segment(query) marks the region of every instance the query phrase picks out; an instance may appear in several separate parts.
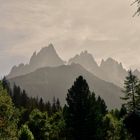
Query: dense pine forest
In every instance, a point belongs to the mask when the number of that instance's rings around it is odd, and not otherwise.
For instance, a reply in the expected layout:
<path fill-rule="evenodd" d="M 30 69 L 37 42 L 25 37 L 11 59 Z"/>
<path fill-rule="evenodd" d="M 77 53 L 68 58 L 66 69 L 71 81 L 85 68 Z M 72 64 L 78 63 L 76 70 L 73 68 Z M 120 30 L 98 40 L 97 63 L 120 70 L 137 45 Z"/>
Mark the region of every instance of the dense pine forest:
<path fill-rule="evenodd" d="M 72 86 L 68 91 L 65 106 L 61 106 L 60 100 L 54 97 L 52 101 L 45 101 L 48 99 L 29 97 L 25 90 L 21 90 L 19 86 L 15 85 L 11 87 L 8 81 L 4 77 L 0 83 L 0 140 L 140 140 L 140 136 L 139 132 L 140 128 L 140 81 L 130 70 L 124 82 L 124 88 L 122 92 L 123 97 L 120 97 L 123 101 L 122 107 L 120 109 L 108 110 L 105 101 L 99 96 L 97 97 L 95 92 L 90 90 L 88 84 L 85 79 L 81 75 L 77 78 Z"/>

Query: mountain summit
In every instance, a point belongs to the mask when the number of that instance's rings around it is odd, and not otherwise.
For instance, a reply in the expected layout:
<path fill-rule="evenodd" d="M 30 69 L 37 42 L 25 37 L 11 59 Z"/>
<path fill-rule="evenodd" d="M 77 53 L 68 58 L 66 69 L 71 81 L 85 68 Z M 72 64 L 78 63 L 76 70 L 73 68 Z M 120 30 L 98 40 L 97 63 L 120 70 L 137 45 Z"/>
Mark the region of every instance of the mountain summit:
<path fill-rule="evenodd" d="M 84 68 L 93 73 L 97 76 L 100 74 L 98 74 L 99 72 L 99 67 L 97 63 L 92 55 L 93 54 L 91 54 L 86 51 L 85 51 L 83 52 L 82 52 L 78 55 L 75 56 L 69 60 L 68 64 L 70 64 L 74 63 L 82 65 Z"/>
<path fill-rule="evenodd" d="M 15 83 L 21 87 L 21 88 L 26 90 L 30 96 L 48 98 L 50 101 L 54 96 L 59 97 L 60 101 L 64 104 L 65 99 L 67 91 L 77 76 L 82 75 L 86 79 L 89 84 L 91 90 L 94 90 L 96 94 L 101 96 L 107 103 L 108 107 L 112 108 L 119 107 L 121 103 L 120 99 L 122 92 L 121 92 L 124 80 L 127 74 L 127 70 L 124 69 L 122 64 L 111 58 L 105 59 L 107 60 L 103 60 L 99 66 L 92 55 L 86 51 L 80 53 L 69 60 L 68 63 L 70 65 L 64 65 L 65 63 L 58 55 L 55 49 L 52 44 L 47 47 L 42 48 L 38 53 L 34 52 L 30 59 L 29 64 L 22 64 L 13 67 L 10 73 L 7 77 L 12 85 Z M 137 69 L 133 72 L 140 77 L 140 73 Z"/>
<path fill-rule="evenodd" d="M 83 52 L 82 51 L 80 55 L 77 55 L 69 60 L 69 64 L 74 63 L 80 64 L 81 65 L 90 72 L 92 73 L 101 79 L 102 79 L 109 82 L 116 84 L 118 86 L 122 87 L 125 77 L 127 74 L 127 72 L 123 67 L 122 63 L 117 62 L 117 61 L 112 58 L 109 58 L 105 60 L 101 60 L 103 61 L 101 63 L 99 67 L 95 60 L 93 56 L 91 55 L 93 54 L 91 54 L 86 51 Z"/>
<path fill-rule="evenodd" d="M 53 45 L 51 44 L 48 45 L 50 46 L 42 48 L 38 54 L 35 53 L 37 52 L 34 52 L 30 60 L 30 61 L 29 65 L 35 69 L 37 69 L 42 67 L 51 66 L 49 67 L 59 66 L 64 64 L 64 62 L 58 55 Z"/>
<path fill-rule="evenodd" d="M 6 77 L 10 78 L 26 74 L 34 71 L 38 69 L 38 68 L 47 67 L 47 66 L 52 67 L 59 66 L 64 64 L 64 62 L 58 55 L 53 45 L 54 44 L 49 44 L 48 46 L 41 49 L 37 54 L 35 51 L 31 57 L 29 64 L 21 64 L 18 66 L 14 66 L 11 71 L 9 75 Z"/>
<path fill-rule="evenodd" d="M 123 67 L 122 63 L 120 63 L 115 60 L 111 58 L 106 59 L 108 60 L 102 60 L 100 67 L 100 70 L 103 72 L 101 76 L 102 76 L 102 79 L 106 80 L 115 84 L 119 86 L 122 86 L 126 75 L 127 75 L 127 72 Z"/>

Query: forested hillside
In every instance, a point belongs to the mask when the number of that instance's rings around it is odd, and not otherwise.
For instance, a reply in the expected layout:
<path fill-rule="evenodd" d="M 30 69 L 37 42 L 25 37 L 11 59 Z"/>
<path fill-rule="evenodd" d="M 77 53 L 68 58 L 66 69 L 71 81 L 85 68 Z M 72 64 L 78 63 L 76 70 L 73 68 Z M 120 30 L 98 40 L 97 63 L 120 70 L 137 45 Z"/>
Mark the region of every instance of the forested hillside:
<path fill-rule="evenodd" d="M 140 138 L 139 132 L 140 128 L 140 116 L 139 111 L 140 101 L 139 103 L 140 95 L 140 82 L 138 78 L 129 71 L 128 75 L 125 80 L 124 85 L 123 95 L 125 95 L 120 98 L 125 102 L 123 103 L 121 109 L 108 110 L 105 101 L 101 97 L 96 95 L 96 93 L 90 91 L 87 81 L 81 76 L 78 77 L 67 93 L 66 100 L 66 104 L 63 106 L 60 105 L 60 101 L 54 97 L 53 101 L 45 101 L 41 98 L 28 97 L 25 90 L 21 90 L 19 86 L 14 85 L 11 89 L 9 82 L 4 77 L 0 84 L 0 139 L 3 140 L 88 140 L 139 140 Z"/>

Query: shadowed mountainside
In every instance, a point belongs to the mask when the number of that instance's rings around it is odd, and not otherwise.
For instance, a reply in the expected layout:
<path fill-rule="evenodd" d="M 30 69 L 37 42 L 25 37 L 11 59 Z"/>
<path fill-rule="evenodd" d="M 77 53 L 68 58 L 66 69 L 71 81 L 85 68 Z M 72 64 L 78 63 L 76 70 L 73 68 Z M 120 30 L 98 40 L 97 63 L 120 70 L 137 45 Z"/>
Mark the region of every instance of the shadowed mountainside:
<path fill-rule="evenodd" d="M 29 64 L 21 64 L 18 66 L 14 66 L 11 71 L 7 77 L 10 78 L 26 74 L 34 71 L 38 69 L 38 68 L 47 67 L 45 66 L 53 67 L 63 65 L 65 62 L 60 58 L 56 52 L 56 51 L 52 44 L 49 44 L 49 46 L 41 49 L 39 53 L 34 52 L 30 60 Z"/>
<path fill-rule="evenodd" d="M 91 90 L 95 89 L 94 90 L 96 94 L 101 96 L 106 102 L 109 108 L 120 107 L 121 102 L 120 97 L 122 93 L 121 94 L 121 89 L 113 84 L 100 79 L 95 76 L 82 67 L 81 65 L 77 64 L 74 64 L 70 65 L 65 65 L 57 67 L 48 67 L 39 69 L 33 72 L 26 75 L 21 76 L 10 79 L 11 84 L 13 84 L 15 83 L 20 86 L 28 92 L 30 96 L 37 96 L 45 98 L 43 99 L 51 100 L 54 96 L 59 98 L 62 104 L 64 104 L 67 91 L 71 86 L 75 80 L 79 75 L 81 75 L 86 79 L 89 84 Z"/>
<path fill-rule="evenodd" d="M 77 55 L 70 59 L 68 63 L 69 64 L 76 63 L 81 65 L 86 69 L 101 79 L 102 79 L 109 82 L 113 83 L 118 86 L 121 87 L 123 87 L 124 82 L 125 78 L 126 77 L 128 72 L 127 71 L 123 66 L 122 63 L 120 63 L 115 60 L 111 58 L 109 58 L 105 60 L 102 59 L 101 63 L 99 66 L 97 63 L 92 55 L 93 54 L 91 54 L 86 51 L 83 52 L 79 54 L 81 55 Z M 135 70 L 134 73 L 135 74 L 139 77 L 140 77 L 140 72 L 137 70 Z"/>
<path fill-rule="evenodd" d="M 29 95 L 34 97 L 38 96 L 51 101 L 54 96 L 59 98 L 63 105 L 64 104 L 67 91 L 71 86 L 76 78 L 81 75 L 86 79 L 89 84 L 91 90 L 94 90 L 96 94 L 101 96 L 106 102 L 109 108 L 120 107 L 121 102 L 120 98 L 122 93 L 121 88 L 123 84 L 125 77 L 127 74 L 127 70 L 124 69 L 122 64 L 111 58 L 106 59 L 108 60 L 103 60 L 99 66 L 92 55 L 86 51 L 81 53 L 72 58 L 68 61 L 68 65 L 64 65 L 65 63 L 57 54 L 55 49 L 51 43 L 49 46 L 41 49 L 38 53 L 34 52 L 30 60 L 29 64 L 23 65 L 25 64 L 20 64 L 18 67 L 14 66 L 10 73 L 7 77 L 10 81 L 12 85 L 15 83 L 20 86 L 27 91 Z M 140 73 L 137 69 L 133 72 L 140 78 Z"/>

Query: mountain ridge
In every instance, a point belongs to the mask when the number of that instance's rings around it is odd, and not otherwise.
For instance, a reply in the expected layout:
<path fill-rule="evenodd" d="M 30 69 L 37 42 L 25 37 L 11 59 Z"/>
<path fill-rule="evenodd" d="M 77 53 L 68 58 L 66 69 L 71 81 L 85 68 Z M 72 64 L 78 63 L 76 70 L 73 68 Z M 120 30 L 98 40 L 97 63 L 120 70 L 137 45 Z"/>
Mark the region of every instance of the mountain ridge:
<path fill-rule="evenodd" d="M 101 65 L 98 65 L 94 58 L 91 54 L 86 51 L 86 57 L 83 57 L 81 54 L 83 53 L 78 54 L 80 55 L 75 55 L 73 58 L 69 59 L 68 64 L 74 63 L 78 63 L 80 64 L 89 71 L 101 79 L 115 84 L 116 85 L 120 87 L 123 87 L 124 82 L 126 75 L 127 77 L 128 71 L 123 67 L 122 63 L 117 61 L 110 57 L 105 60 L 103 58 L 102 60 L 100 64 Z M 133 73 L 140 78 L 140 72 L 138 70 L 134 70 Z M 89 59 L 90 57 L 90 61 Z"/>
<path fill-rule="evenodd" d="M 12 86 L 14 83 L 18 85 L 23 89 L 25 89 L 30 96 L 38 97 L 42 97 L 46 99 L 52 100 L 54 96 L 59 98 L 63 105 L 65 102 L 65 98 L 68 90 L 72 85 L 76 78 L 81 75 L 86 79 L 89 85 L 90 89 L 96 93 L 96 95 L 100 95 L 106 102 L 109 108 L 113 108 L 120 107 L 121 103 L 120 97 L 122 93 L 120 88 L 113 84 L 100 79 L 88 71 L 79 64 L 74 64 L 74 63 L 70 65 L 63 65 L 56 67 L 49 67 L 41 68 L 33 72 L 20 76 L 10 79 L 9 80 Z"/>
<path fill-rule="evenodd" d="M 39 68 L 48 66 L 52 66 L 51 67 L 63 65 L 65 62 L 60 58 L 55 49 L 53 45 L 51 44 L 48 45 L 48 46 L 41 49 L 38 53 L 34 52 L 30 59 L 29 64 L 24 64 L 22 63 L 17 66 L 14 66 L 11 70 L 9 74 L 6 76 L 9 78 L 15 77 L 17 76 L 24 75 L 28 73 L 32 72 Z"/>
<path fill-rule="evenodd" d="M 95 75 L 101 79 L 106 81 L 111 82 L 118 86 L 123 87 L 124 82 L 125 78 L 127 75 L 128 71 L 123 67 L 122 63 L 119 62 L 110 57 L 105 60 L 103 58 L 100 64 L 99 66 L 91 53 L 88 53 L 88 51 L 82 51 L 81 53 L 76 55 L 68 60 L 67 65 L 69 65 L 73 63 L 79 64 L 81 65 L 90 72 Z M 7 76 L 7 78 L 10 78 L 26 74 L 34 71 L 40 68 L 47 67 L 47 66 L 54 67 L 66 64 L 65 61 L 62 60 L 57 53 L 53 45 L 54 44 L 49 44 L 48 46 L 41 49 L 38 53 L 34 52 L 29 61 L 29 64 L 24 64 L 22 63 L 17 66 L 14 66 L 11 70 L 11 71 Z M 134 70 L 133 73 L 140 78 L 140 73 L 138 70 Z"/>
<path fill-rule="evenodd" d="M 122 95 L 122 89 L 124 80 L 127 75 L 127 70 L 123 67 L 122 63 L 120 63 L 112 58 L 107 59 L 102 61 L 100 65 L 98 65 L 93 56 L 93 55 L 85 51 L 73 57 L 69 60 L 67 64 L 60 58 L 52 44 L 49 45 L 49 46 L 41 49 L 37 54 L 35 51 L 30 59 L 29 64 L 22 64 L 22 63 L 18 66 L 14 66 L 7 78 L 13 86 L 14 83 L 20 86 L 21 88 L 26 90 L 30 96 L 39 96 L 44 98 L 49 98 L 50 101 L 54 96 L 60 98 L 60 101 L 64 104 L 65 99 L 67 91 L 71 86 L 76 78 L 81 75 L 86 79 L 89 84 L 91 90 L 94 90 L 96 94 L 101 96 L 106 102 L 109 108 L 113 108 L 120 107 L 122 101 L 119 99 Z M 137 69 L 133 72 L 140 78 L 140 73 Z"/>

